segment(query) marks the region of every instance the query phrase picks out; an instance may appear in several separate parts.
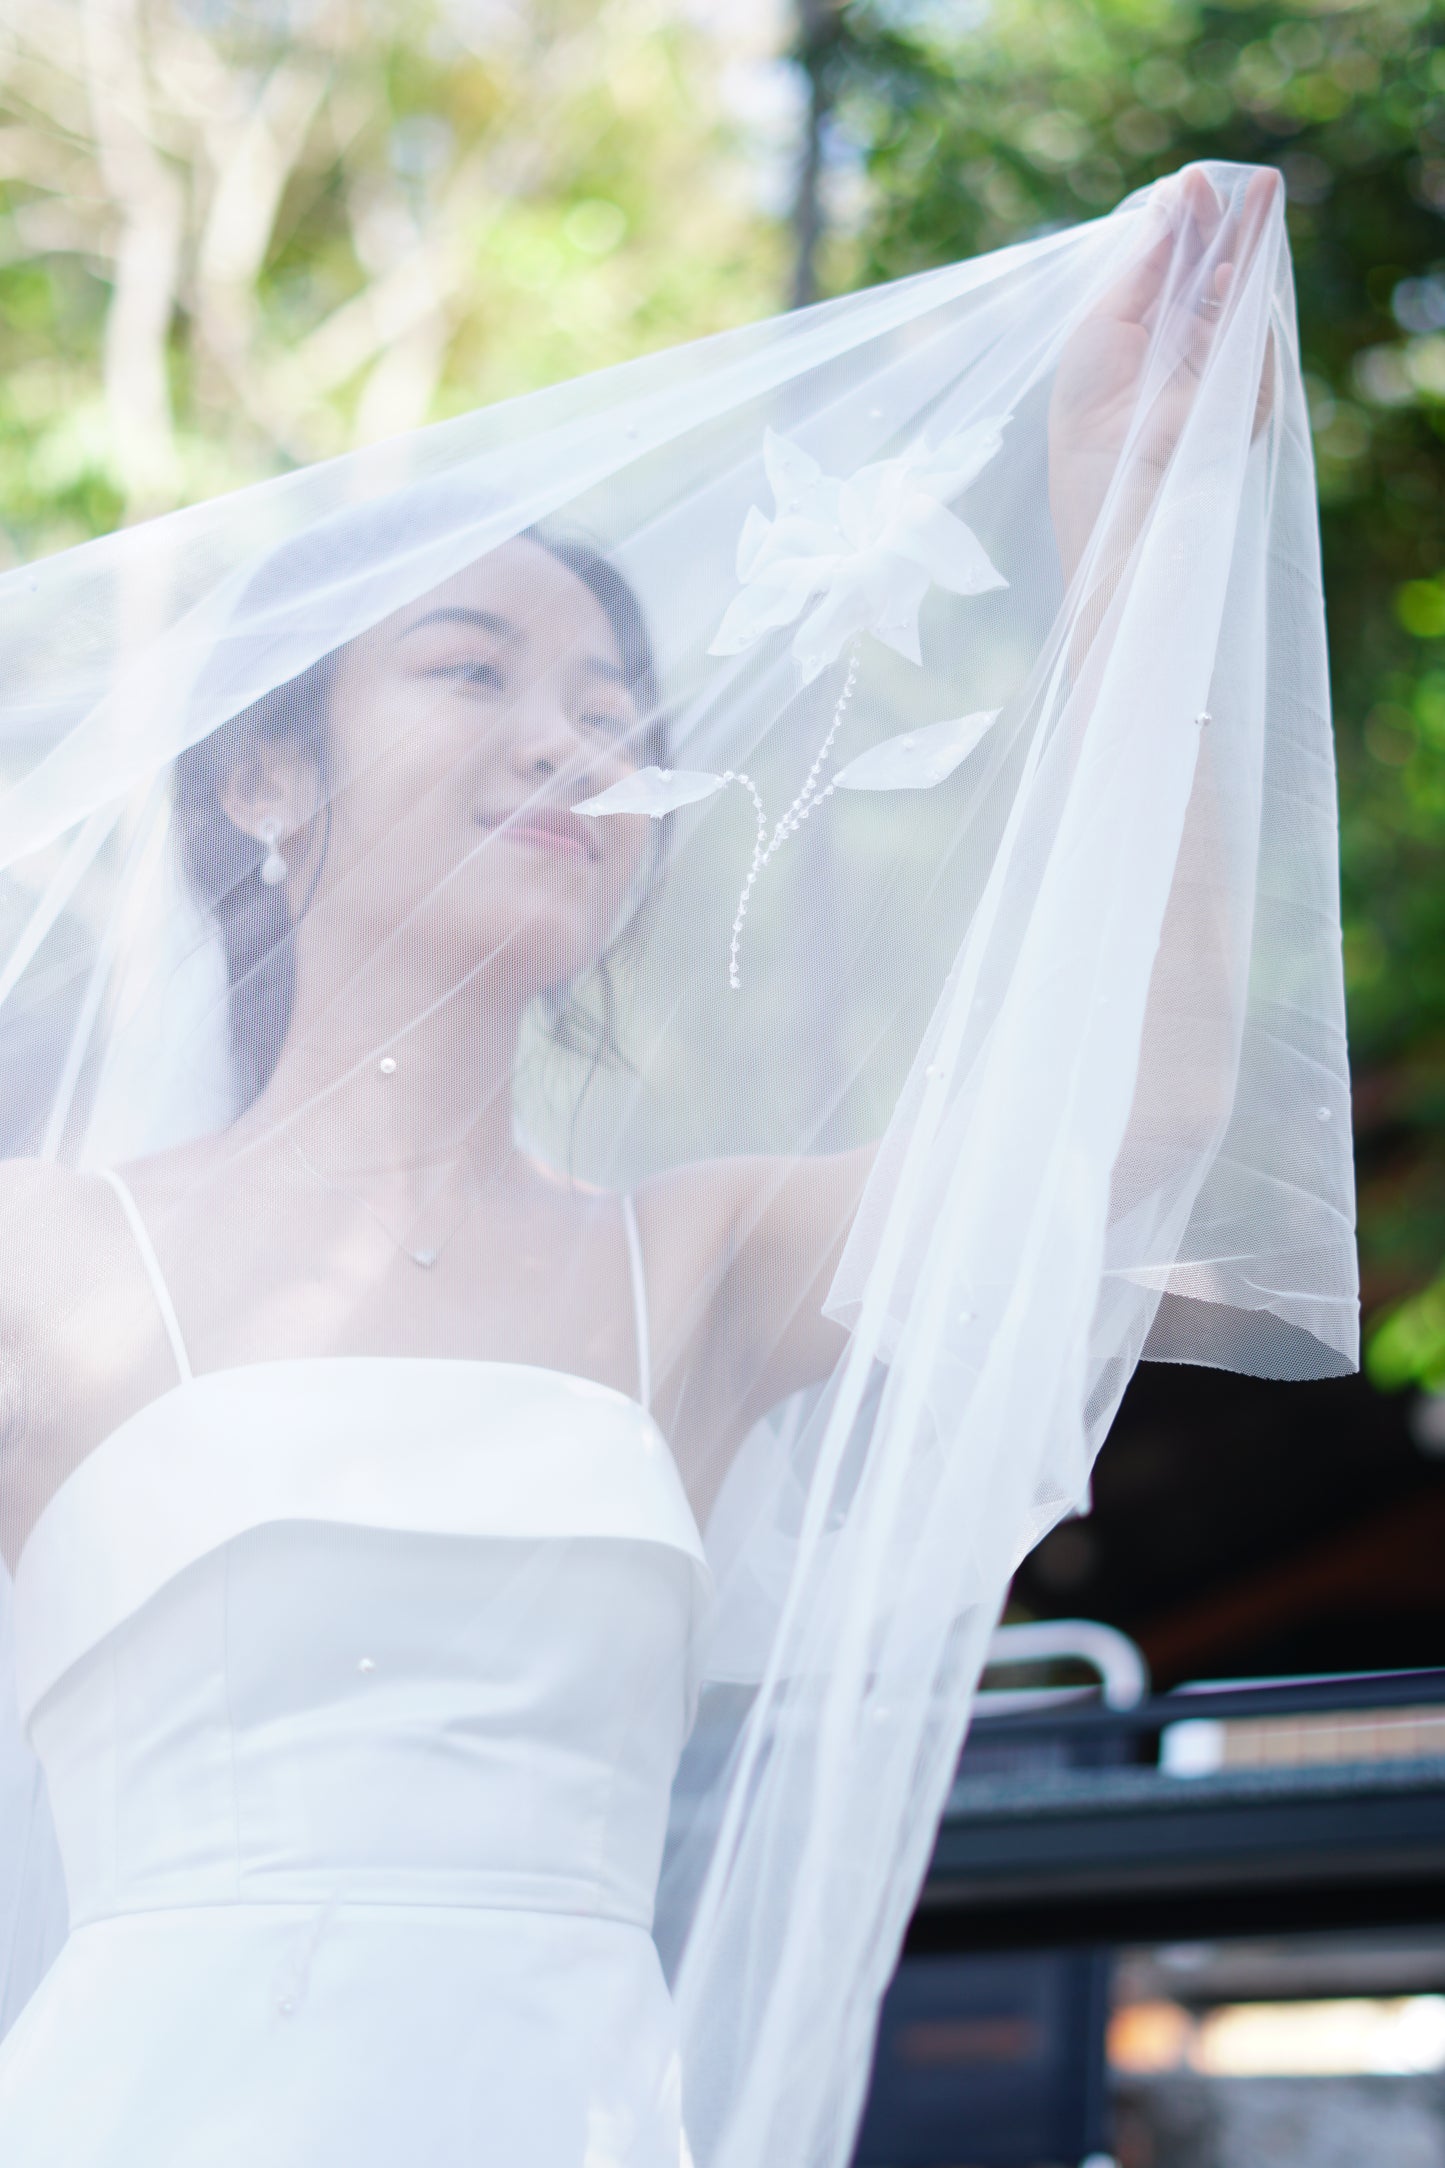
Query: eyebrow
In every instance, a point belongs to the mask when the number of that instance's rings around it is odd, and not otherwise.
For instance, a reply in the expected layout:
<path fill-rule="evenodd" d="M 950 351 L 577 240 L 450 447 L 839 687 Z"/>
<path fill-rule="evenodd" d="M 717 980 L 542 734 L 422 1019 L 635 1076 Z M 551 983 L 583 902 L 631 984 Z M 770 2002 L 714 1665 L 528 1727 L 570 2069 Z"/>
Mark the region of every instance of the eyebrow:
<path fill-rule="evenodd" d="M 519 628 L 514 622 L 496 613 L 462 606 L 435 608 L 414 621 L 400 636 L 404 639 L 427 626 L 440 623 L 462 624 L 492 633 L 506 640 L 515 641 L 522 637 Z M 621 667 L 596 655 L 585 657 L 584 666 L 596 674 L 626 688 L 630 686 L 629 674 Z"/>
<path fill-rule="evenodd" d="M 519 628 L 511 621 L 495 613 L 459 606 L 436 608 L 424 614 L 407 627 L 400 637 L 405 638 L 426 626 L 439 623 L 459 623 L 469 625 L 511 639 L 519 638 Z"/>

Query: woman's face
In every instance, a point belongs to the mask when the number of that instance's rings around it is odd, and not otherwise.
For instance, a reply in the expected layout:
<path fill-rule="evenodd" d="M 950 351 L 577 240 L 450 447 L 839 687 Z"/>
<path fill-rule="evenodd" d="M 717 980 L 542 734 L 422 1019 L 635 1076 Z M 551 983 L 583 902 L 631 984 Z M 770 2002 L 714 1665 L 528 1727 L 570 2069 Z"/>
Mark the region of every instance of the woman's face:
<path fill-rule="evenodd" d="M 599 955 L 612 937 L 649 845 L 645 818 L 586 819 L 569 810 L 639 766 L 638 713 L 611 620 L 589 588 L 542 545 L 517 538 L 350 643 L 341 656 L 329 713 L 333 758 L 331 825 L 316 903 L 334 902 L 350 935 L 399 969 L 419 970 L 428 987 L 460 985 L 494 961 L 523 999 L 570 980 Z"/>

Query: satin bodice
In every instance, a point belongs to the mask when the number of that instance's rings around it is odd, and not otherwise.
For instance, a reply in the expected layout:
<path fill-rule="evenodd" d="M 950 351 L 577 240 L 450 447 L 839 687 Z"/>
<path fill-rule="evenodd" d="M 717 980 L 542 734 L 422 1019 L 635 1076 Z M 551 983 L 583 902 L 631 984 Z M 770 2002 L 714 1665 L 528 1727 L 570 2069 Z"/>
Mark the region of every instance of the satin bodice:
<path fill-rule="evenodd" d="M 514 1365 L 387 1358 L 271 1363 L 197 1377 L 150 1404 L 104 1442 L 62 1485 L 34 1528 L 16 1571 L 16 1645 L 21 1707 L 47 1775 L 75 1925 L 150 1908 L 303 1902 L 507 1906 L 649 1924 L 676 1761 L 691 1723 L 710 1586 L 698 1531 L 664 1441 L 639 1403 L 585 1380 Z"/>

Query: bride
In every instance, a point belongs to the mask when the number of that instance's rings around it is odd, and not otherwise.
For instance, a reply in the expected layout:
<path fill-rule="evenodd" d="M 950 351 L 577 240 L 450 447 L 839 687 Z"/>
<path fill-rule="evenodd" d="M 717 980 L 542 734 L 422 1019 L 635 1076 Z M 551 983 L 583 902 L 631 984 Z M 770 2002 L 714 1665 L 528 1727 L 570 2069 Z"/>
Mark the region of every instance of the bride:
<path fill-rule="evenodd" d="M 1205 670 L 1187 757 L 1136 830 L 1099 833 L 1131 791 L 1107 746 L 1120 677 L 1156 701 L 1134 626 L 1148 616 L 1138 539 L 1177 589 L 1199 577 L 1158 528 L 1191 443 L 1206 447 L 1178 502 L 1197 511 L 1231 423 L 1241 475 L 1258 467 L 1276 399 L 1278 318 L 1263 317 L 1241 380 L 1239 316 L 1279 236 L 1275 178 L 1192 169 L 1103 260 L 1074 247 L 1083 303 L 1045 363 L 1004 259 L 969 321 L 915 299 L 914 350 L 872 321 L 795 375 L 771 532 L 752 510 L 736 565 L 758 599 L 724 703 L 665 665 L 723 593 L 705 563 L 735 455 L 679 436 L 638 450 L 642 574 L 584 527 L 586 488 L 467 543 L 551 440 L 497 441 L 436 563 L 398 537 L 437 504 L 435 471 L 353 515 L 342 494 L 257 548 L 249 532 L 186 670 L 164 642 L 191 609 L 183 535 L 160 583 L 115 565 L 104 755 L 155 732 L 118 826 L 82 865 L 50 841 L 106 803 L 79 719 L 70 806 L 18 861 L 93 963 L 60 979 L 58 1058 L 39 1050 L 45 1138 L 3 1167 L 4 1339 L 0 1535 L 13 1578 L 15 1690 L 63 1860 L 69 1937 L 0 2049 L 0 2152 L 9 2168 L 227 2164 L 824 2162 L 846 2158 L 860 2037 L 890 1964 L 982 1644 L 1020 1545 L 1070 1502 L 1059 1411 L 1027 1414 L 1044 1347 L 1095 1442 L 1145 1335 L 1183 1307 L 1228 1312 L 1227 1269 L 1187 1251 L 1207 1175 L 1238 1111 L 1250 940 L 1239 885 L 1261 817 L 1232 795 L 1228 666 Z M 899 662 L 875 709 L 903 722 L 922 590 L 983 597 L 1006 579 L 903 458 L 875 496 L 829 497 L 797 422 L 812 402 L 853 457 L 937 408 L 905 381 L 927 333 L 957 342 L 947 382 L 987 371 L 1017 312 L 1010 451 L 1036 411 L 1058 572 L 1012 745 L 989 713 L 897 731 L 878 752 L 993 765 L 964 816 L 837 763 L 879 643 Z M 1026 1165 L 987 1106 L 1048 1090 L 978 944 L 1008 876 L 1042 925 L 1041 802 L 1064 866 L 1162 856 L 1112 940 L 1131 973 L 1080 1009 L 1045 968 L 1062 1067 L 1114 1001 L 1127 1053 L 1114 1082 L 1116 1141 L 1057 1164 L 1048 1127 Z M 762 801 L 793 742 L 757 655 L 819 597 L 838 620 L 832 654 L 794 652 L 813 768 L 781 820 Z M 902 802 L 922 805 L 896 908 L 851 906 Z M 922 1176 L 907 1163 L 920 1095 L 983 1074 L 970 1130 L 938 1112 Z M 223 1045 L 225 1119 L 167 1124 L 156 1113 Z M 562 472 L 628 432 L 578 411 L 553 422 Z M 949 936 L 912 986 L 895 944 L 921 903 Z M 1122 1320 L 1075 1366 L 1060 1321 L 1081 1298 Z M 859 1915 L 835 1941 L 805 1860 L 853 1882 Z M 1224 620 L 1253 611 L 1248 554 L 1226 535 Z M 1011 1065 L 996 1084 L 966 1054 L 991 1008 Z M 697 1716 L 746 1679 L 742 1720 L 715 1749 Z M 899 1731 L 876 1688 L 894 1666 L 923 1696 Z M 1047 1239 L 1041 1198 L 1072 1219 L 1087 1192 L 1092 1234 Z M 970 1311 L 949 1279 L 963 1240 L 980 1245 Z M 836 565 L 876 514 L 870 555 L 848 590 Z M 912 1761 L 919 1800 L 867 1833 Z M 1066 837 L 1102 744 L 1089 840 Z M 729 950 L 713 874 L 742 882 Z M 957 1179 L 966 1238 L 928 1217 Z M 1182 1052 L 1168 1017 L 1216 1007 Z M 843 1683 L 878 1731 L 840 1730 Z M 1013 987 L 1041 938 L 1020 918 Z M 1010 564 L 1008 608 L 1028 608 L 1027 571 Z M 806 941 L 777 935 L 783 894 Z M 743 799 L 758 837 L 736 862 Z"/>

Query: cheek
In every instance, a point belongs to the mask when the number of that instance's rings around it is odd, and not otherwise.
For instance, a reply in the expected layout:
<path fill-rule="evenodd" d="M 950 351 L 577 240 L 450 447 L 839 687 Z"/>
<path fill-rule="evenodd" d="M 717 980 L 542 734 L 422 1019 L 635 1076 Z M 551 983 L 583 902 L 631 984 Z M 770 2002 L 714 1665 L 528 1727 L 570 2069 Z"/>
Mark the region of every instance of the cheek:
<path fill-rule="evenodd" d="M 439 851 L 454 858 L 465 841 L 463 829 L 475 782 L 426 729 L 398 731 L 393 715 L 380 718 L 346 769 L 336 775 L 334 813 L 338 842 L 346 841 L 358 855 L 380 850 L 391 855 L 394 873 L 401 875 L 408 860 L 437 872 Z"/>

